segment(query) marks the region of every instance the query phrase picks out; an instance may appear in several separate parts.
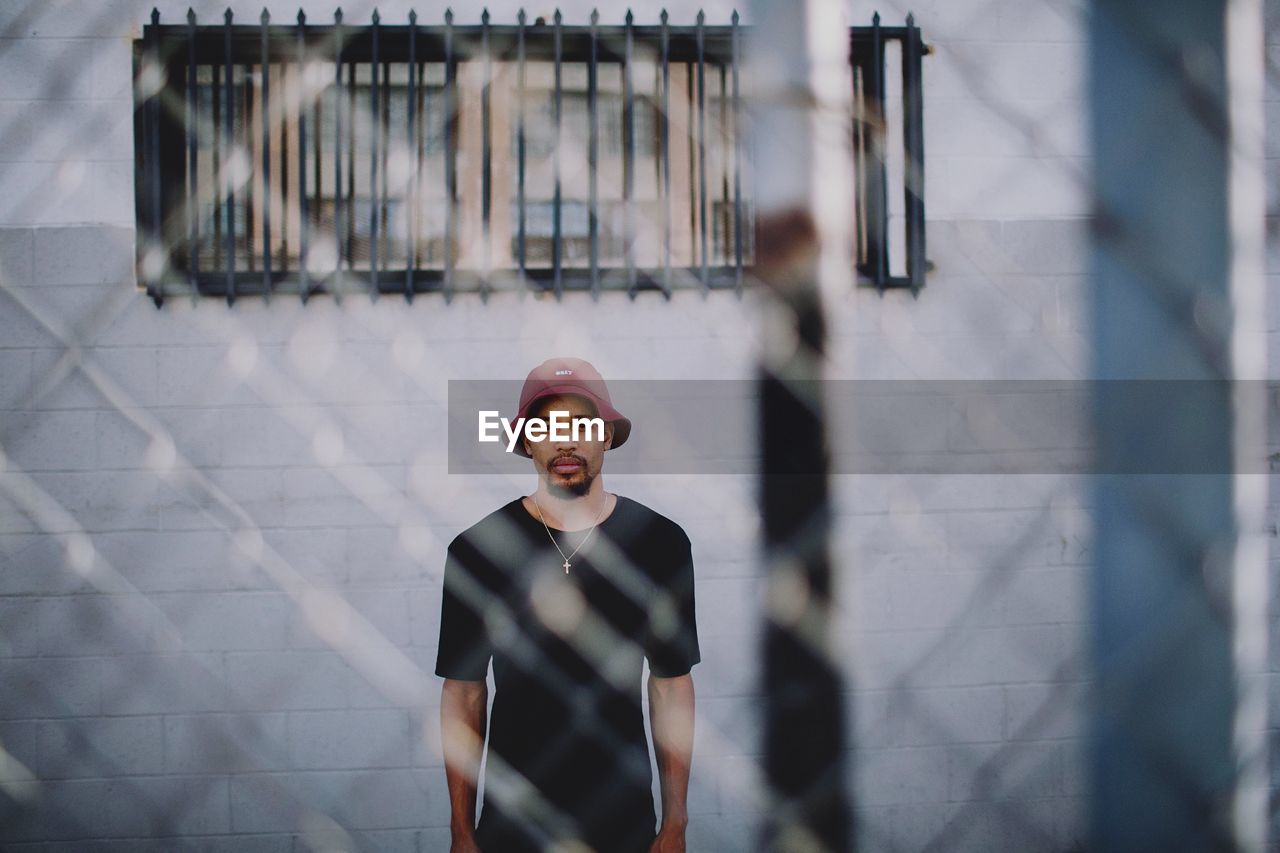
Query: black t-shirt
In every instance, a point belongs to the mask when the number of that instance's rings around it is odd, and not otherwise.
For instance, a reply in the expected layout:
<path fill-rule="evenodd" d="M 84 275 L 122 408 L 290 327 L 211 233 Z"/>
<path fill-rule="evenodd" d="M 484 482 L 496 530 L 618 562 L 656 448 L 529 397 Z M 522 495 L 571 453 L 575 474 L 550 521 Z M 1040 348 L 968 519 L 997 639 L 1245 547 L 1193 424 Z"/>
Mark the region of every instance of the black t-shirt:
<path fill-rule="evenodd" d="M 573 838 L 602 853 L 648 849 L 656 824 L 648 746 L 641 704 L 642 656 L 656 677 L 685 675 L 701 659 L 695 621 L 693 571 L 690 541 L 679 525 L 635 501 L 619 495 L 616 506 L 572 560 L 569 573 L 542 524 L 515 499 L 459 535 L 449 546 L 445 570 L 436 676 L 483 681 L 492 657 L 495 686 L 489 729 L 485 789 L 477 836 L 484 853 L 532 850 Z M 583 540 L 583 532 L 550 531 L 566 555 Z"/>

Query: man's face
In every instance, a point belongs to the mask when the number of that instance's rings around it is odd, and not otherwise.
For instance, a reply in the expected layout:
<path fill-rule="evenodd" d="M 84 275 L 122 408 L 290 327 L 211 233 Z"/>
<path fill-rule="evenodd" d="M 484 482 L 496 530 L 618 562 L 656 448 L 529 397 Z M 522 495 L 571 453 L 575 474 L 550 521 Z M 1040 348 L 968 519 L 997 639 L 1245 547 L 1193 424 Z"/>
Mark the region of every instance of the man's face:
<path fill-rule="evenodd" d="M 525 449 L 532 457 L 538 474 L 547 483 L 548 491 L 566 496 L 581 496 L 586 494 L 603 467 L 604 452 L 611 446 L 613 435 L 613 424 L 605 424 L 604 441 L 594 440 L 596 433 L 584 424 L 575 442 L 569 429 L 570 437 L 568 441 L 553 441 L 549 438 L 536 442 L 523 439 Z M 551 411 L 567 411 L 571 424 L 573 419 L 598 417 L 594 405 L 583 397 L 565 395 L 541 399 L 530 413 L 530 417 L 547 419 Z"/>

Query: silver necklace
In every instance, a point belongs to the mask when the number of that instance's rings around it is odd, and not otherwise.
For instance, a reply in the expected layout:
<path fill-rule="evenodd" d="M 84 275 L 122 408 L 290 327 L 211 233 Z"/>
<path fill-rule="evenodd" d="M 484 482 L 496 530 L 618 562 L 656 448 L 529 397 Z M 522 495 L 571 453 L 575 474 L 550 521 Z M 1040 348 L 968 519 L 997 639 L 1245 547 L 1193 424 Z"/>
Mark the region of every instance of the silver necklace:
<path fill-rule="evenodd" d="M 540 506 L 535 495 L 531 495 L 532 499 L 538 512 L 539 518 L 554 546 L 564 560 L 563 565 L 564 570 L 567 575 L 571 567 L 571 560 L 587 542 L 598 526 L 604 513 L 604 509 L 607 504 L 607 497 L 594 523 L 578 546 L 568 555 L 561 549 L 545 520 Z"/>

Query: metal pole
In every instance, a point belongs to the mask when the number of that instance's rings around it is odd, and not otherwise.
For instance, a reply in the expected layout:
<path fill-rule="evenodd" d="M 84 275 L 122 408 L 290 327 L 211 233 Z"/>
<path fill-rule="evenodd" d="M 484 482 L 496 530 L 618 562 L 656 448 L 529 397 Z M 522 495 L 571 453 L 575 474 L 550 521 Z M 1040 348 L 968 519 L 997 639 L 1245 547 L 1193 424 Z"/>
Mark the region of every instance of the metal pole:
<path fill-rule="evenodd" d="M 743 148 L 742 137 L 745 129 L 741 114 L 740 75 L 741 52 L 740 17 L 736 9 L 732 14 L 732 117 L 731 129 L 733 144 L 733 182 L 734 228 L 733 235 L 735 288 L 737 295 L 741 296 L 743 289 L 743 216 L 741 166 Z"/>
<path fill-rule="evenodd" d="M 148 263 L 143 266 L 148 292 L 158 308 L 162 304 L 164 296 L 164 269 L 168 264 L 167 254 L 164 250 L 165 231 L 161 189 L 162 156 L 160 143 L 161 101 L 161 91 L 157 89 L 149 94 L 146 100 L 146 117 L 148 144 L 146 148 L 148 164 L 147 173 L 149 188 L 149 200 L 148 255 L 152 257 L 163 253 L 166 257 L 165 263 L 158 273 L 150 268 L 154 265 Z M 154 7 L 151 14 L 151 26 L 147 32 L 147 57 L 154 74 L 159 74 L 161 66 L 159 51 L 159 30 L 160 12 Z"/>
<path fill-rule="evenodd" d="M 224 155 L 221 94 L 222 90 L 221 73 L 221 66 L 215 63 L 211 68 L 212 75 L 210 88 L 212 113 L 210 138 L 212 143 L 210 160 L 213 174 L 213 197 L 212 238 L 214 257 L 214 270 L 220 269 L 224 262 L 224 242 L 222 236 L 224 213 L 224 180 L 223 163 Z"/>
<path fill-rule="evenodd" d="M 232 62 L 232 12 L 229 7 L 224 14 L 224 51 L 223 60 L 225 77 L 223 144 L 223 163 L 222 174 L 227 183 L 224 206 L 226 215 L 225 234 L 225 296 L 229 305 L 233 303 L 236 297 L 235 181 L 237 176 L 229 173 L 228 163 L 234 155 L 234 113 L 235 109 L 234 86 L 234 66 Z"/>
<path fill-rule="evenodd" d="M 412 154 L 414 164 L 407 193 L 409 209 L 406 219 L 406 263 L 404 293 L 406 300 L 411 302 L 414 296 L 417 247 L 420 176 L 422 167 L 418 141 L 418 116 L 416 111 L 419 85 L 417 55 L 417 12 L 411 9 L 409 15 L 409 58 L 408 63 L 409 83 L 407 125 L 408 146 Z"/>
<path fill-rule="evenodd" d="M 369 116 L 372 137 L 369 158 L 370 181 L 369 190 L 370 263 L 370 299 L 377 300 L 380 288 L 379 228 L 380 222 L 379 173 L 381 142 L 381 113 L 379 72 L 380 66 L 380 14 L 376 8 L 372 12 L 370 71 L 370 111 Z"/>
<path fill-rule="evenodd" d="M 526 94 L 526 67 L 525 42 L 526 12 L 522 7 L 518 13 L 517 44 L 517 199 L 518 216 L 517 237 L 517 260 L 521 277 L 522 286 L 528 287 L 526 273 L 526 203 L 525 194 L 526 148 L 525 108 Z"/>
<path fill-rule="evenodd" d="M 336 259 L 332 289 L 335 299 L 340 299 L 343 288 L 343 279 L 342 270 L 344 259 L 345 226 L 343 220 L 342 178 L 343 138 L 343 89 L 342 82 L 344 33 L 342 23 L 343 16 L 342 9 L 338 8 L 334 14 L 334 48 L 335 52 L 334 109 L 334 232 Z M 319 125 L 317 125 L 317 137 L 319 134 Z"/>
<path fill-rule="evenodd" d="M 489 12 L 486 7 L 481 14 L 482 34 L 483 81 L 481 95 L 482 131 L 482 266 L 483 270 L 480 284 L 482 300 L 487 298 L 490 289 L 492 270 L 492 234 L 491 230 L 492 208 L 492 122 L 491 105 L 492 67 Z"/>
<path fill-rule="evenodd" d="M 1265 831 L 1264 702 L 1247 677 L 1262 670 L 1266 639 L 1265 544 L 1260 538 L 1265 503 L 1265 477 L 1243 474 L 1242 463 L 1258 468 L 1265 422 L 1255 384 L 1238 380 L 1263 377 L 1260 342 L 1238 323 L 1260 308 L 1263 281 L 1262 107 L 1261 4 L 1255 0 L 1177 0 L 1157 5 L 1111 0 L 1093 0 L 1090 18 L 1090 83 L 1095 179 L 1092 283 L 1093 411 L 1098 467 L 1093 497 L 1097 555 L 1091 585 L 1096 696 L 1091 743 L 1092 851 L 1262 850 Z M 1189 466 L 1206 474 L 1172 474 Z"/>
<path fill-rule="evenodd" d="M 853 283 L 846 250 L 849 234 L 849 152 L 830 140 L 848 139 L 849 93 L 848 41 L 841 0 L 798 0 L 794 3 L 754 0 L 751 48 L 754 112 L 760 161 L 771 164 L 757 178 L 758 222 L 755 274 L 761 281 L 765 315 L 778 321 L 764 324 L 758 379 L 762 472 L 759 480 L 767 590 L 763 636 L 765 776 L 770 802 L 764 826 L 763 850 L 844 851 L 852 849 L 852 811 L 846 789 L 846 718 L 839 656 L 832 647 L 833 564 L 829 548 L 830 516 L 825 414 L 821 384 L 825 354 L 825 291 L 847 292 Z"/>
<path fill-rule="evenodd" d="M 273 291 L 271 246 L 271 223 L 270 219 L 271 201 L 270 144 L 271 123 L 269 109 L 270 69 L 269 30 L 270 14 L 264 7 L 260 17 L 261 89 L 261 116 L 262 174 L 263 196 L 262 200 L 263 214 L 262 225 L 263 247 L 262 254 L 264 298 L 269 299 Z"/>
<path fill-rule="evenodd" d="M 884 134 L 872 132 L 870 139 L 865 177 L 867 192 L 868 261 L 877 288 L 883 293 L 888 277 L 887 240 L 888 228 L 888 207 L 887 178 L 885 162 Z M 869 117 L 873 125 L 884 127 L 886 90 L 884 37 L 879 13 L 873 14 L 872 33 L 872 55 L 866 87 Z"/>
<path fill-rule="evenodd" d="M 634 80 L 634 15 L 628 8 L 625 18 L 625 31 L 623 73 L 624 79 L 623 166 L 624 226 L 624 245 L 629 296 L 634 299 L 637 288 L 637 275 L 635 253 L 635 212 L 634 208 L 635 166 L 635 103 Z"/>
<path fill-rule="evenodd" d="M 391 61 L 384 58 L 381 68 L 381 84 L 378 83 L 377 65 L 374 66 L 374 86 L 381 85 L 382 93 L 381 97 L 382 111 L 379 119 L 383 141 L 378 155 L 379 161 L 380 182 L 374 191 L 376 195 L 379 220 L 379 232 L 381 243 L 379 251 L 384 269 L 390 269 L 391 241 L 391 223 L 389 213 L 389 154 L 391 147 Z M 391 292 L 390 276 L 387 276 L 386 291 Z M 382 287 L 375 289 L 375 298 L 381 291 Z"/>
<path fill-rule="evenodd" d="M 452 299 L 454 284 L 454 268 L 455 264 L 454 247 L 456 227 L 455 221 L 457 196 L 456 163 L 456 139 L 457 116 L 456 65 L 454 59 L 454 37 L 453 26 L 454 14 L 449 7 L 445 13 L 445 99 L 444 108 L 446 219 L 444 258 L 444 292 L 446 300 Z"/>
<path fill-rule="evenodd" d="M 598 10 L 591 11 L 589 32 L 590 46 L 588 69 L 588 102 L 589 124 L 588 147 L 589 197 L 588 213 L 589 225 L 589 246 L 591 287 L 593 299 L 598 300 L 600 292 L 598 221 L 598 29 L 599 15 Z"/>
<path fill-rule="evenodd" d="M 188 224 L 188 247 L 187 254 L 189 282 L 193 300 L 199 297 L 199 268 L 200 236 L 199 220 L 201 215 L 198 161 L 198 138 L 196 124 L 200 118 L 196 55 L 196 37 L 197 17 L 194 10 L 189 9 L 187 18 L 188 24 L 188 42 L 187 90 L 185 115 L 188 150 L 188 202 L 187 206 Z"/>
<path fill-rule="evenodd" d="M 923 83 L 922 78 L 922 58 L 924 51 L 919 30 L 912 15 L 908 15 L 903 46 L 904 127 L 907 169 L 904 187 L 907 218 L 907 270 L 913 294 L 917 296 L 925 282 L 926 260 L 924 190 L 924 138 L 922 116 Z"/>
<path fill-rule="evenodd" d="M 356 156 L 357 138 L 357 71 L 358 61 L 354 58 L 347 65 L 347 93 L 343 99 L 347 116 L 346 129 L 346 156 L 347 160 L 346 179 L 346 201 L 349 214 L 346 218 L 346 254 L 348 271 L 354 272 L 356 255 L 355 246 L 357 216 L 359 212 L 356 202 L 356 176 L 357 161 Z"/>
<path fill-rule="evenodd" d="M 670 43 L 668 11 L 664 8 L 660 13 L 660 47 L 661 53 L 660 130 L 662 155 L 661 166 L 662 181 L 661 190 L 661 202 L 663 237 L 663 259 L 662 290 L 669 299 L 671 292 L 671 208 L 670 153 Z"/>
<path fill-rule="evenodd" d="M 700 280 L 705 295 L 709 287 L 708 266 L 708 247 L 706 155 L 705 34 L 705 13 L 701 9 L 696 16 L 695 36 L 697 60 L 696 67 L 697 102 L 697 131 L 698 210 L 699 232 Z"/>
<path fill-rule="evenodd" d="M 243 188 L 244 228 L 246 271 L 254 272 L 259 259 L 254 249 L 254 236 L 260 218 L 257 209 L 260 202 L 256 200 L 255 178 L 261 176 L 256 174 L 256 168 L 253 157 L 254 130 L 253 119 L 257 94 L 254 82 L 254 65 L 250 60 L 242 64 L 242 105 L 240 117 L 240 133 L 245 171 Z"/>
<path fill-rule="evenodd" d="M 554 177 L 553 206 L 553 240 L 552 244 L 554 293 L 558 301 L 563 295 L 562 268 L 562 187 L 561 183 L 562 171 L 561 151 L 562 137 L 562 18 L 560 10 L 556 9 L 553 17 L 554 27 L 554 94 L 553 99 L 554 127 L 554 148 L 552 156 Z"/>
<path fill-rule="evenodd" d="M 300 295 L 304 302 L 310 288 L 309 269 L 310 216 L 306 172 L 307 130 L 307 99 L 299 98 L 297 112 L 299 166 L 298 171 L 299 191 L 299 228 L 300 242 L 299 261 Z M 297 53 L 296 57 L 299 73 L 306 67 L 306 13 L 300 9 L 297 15 Z M 319 126 L 317 125 L 317 137 L 319 134 Z M 295 82 L 300 78 L 295 76 Z M 316 185 L 318 191 L 319 185 L 318 181 Z"/>

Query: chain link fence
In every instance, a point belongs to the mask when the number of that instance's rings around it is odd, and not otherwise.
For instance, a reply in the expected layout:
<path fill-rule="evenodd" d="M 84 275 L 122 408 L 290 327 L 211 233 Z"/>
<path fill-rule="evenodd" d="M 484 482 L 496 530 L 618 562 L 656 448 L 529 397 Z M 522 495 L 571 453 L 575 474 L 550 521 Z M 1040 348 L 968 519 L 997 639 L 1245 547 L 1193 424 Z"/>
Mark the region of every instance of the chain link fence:
<path fill-rule="evenodd" d="M 797 342 L 754 273 L 757 164 L 731 128 L 737 65 L 644 60 L 643 120 L 621 69 L 573 68 L 548 104 L 531 97 L 530 137 L 516 131 L 515 112 L 482 112 L 491 79 L 515 85 L 515 63 L 492 70 L 386 66 L 384 91 L 352 70 L 350 93 L 385 95 L 345 114 L 355 170 L 339 176 L 259 94 L 235 127 L 260 141 L 246 161 L 285 162 L 280 192 L 250 164 L 231 176 L 196 170 L 196 207 L 230 186 L 248 189 L 235 223 L 207 204 L 207 283 L 152 303 L 147 285 L 177 269 L 165 223 L 134 227 L 134 192 L 145 208 L 141 103 L 164 85 L 141 37 L 151 8 L 116 2 L 91 11 L 31 3 L 0 13 L 0 67 L 27 85 L 0 103 L 0 156 L 7 161 L 0 248 L 0 840 L 3 850 L 449 850 L 450 834 L 436 662 L 447 546 L 457 533 L 536 483 L 523 463 L 454 470 L 450 380 L 513 380 L 550 355 L 581 354 L 611 380 L 667 380 L 664 399 L 644 404 L 653 455 L 605 457 L 608 486 L 677 520 L 692 540 L 700 646 L 687 849 L 751 850 L 770 819 L 797 802 L 775 787 L 766 752 L 771 687 L 763 668 L 765 615 L 830 656 L 844 725 L 841 772 L 856 847 L 860 850 L 1088 850 L 1089 725 L 1103 698 L 1090 665 L 1096 479 L 1074 463 L 1088 443 L 1088 387 L 1088 27 L 1082 3 L 981 1 L 880 9 L 885 27 L 913 19 L 923 35 L 923 176 L 903 151 L 900 74 L 875 115 L 854 95 L 834 109 L 850 133 L 883 134 L 886 273 L 909 282 L 912 201 L 926 185 L 929 274 L 924 287 L 869 287 L 851 248 L 847 278 L 826 288 L 826 375 L 835 404 L 824 411 L 833 454 L 826 533 L 832 577 L 829 635 L 806 635 L 810 592 L 787 567 L 815 544 L 802 533 L 765 555 L 755 365 Z M 512 615 L 465 581 L 458 593 L 489 619 L 504 654 L 557 687 L 574 717 L 567 731 L 620 751 L 597 712 L 621 678 L 600 650 L 645 651 L 563 589 L 548 591 L 539 618 L 602 678 L 587 688 L 537 650 Z M 530 815 L 548 834 L 571 833 L 554 804 L 491 753 L 482 790 Z M 228 305 L 214 251 L 222 245 L 266 261 L 266 297 L 249 289 Z M 687 379 L 716 380 L 726 397 L 686 431 L 656 428 L 663 410 L 704 411 L 676 399 Z M 279 59 L 280 103 L 329 103 L 333 81 Z M 605 536 L 594 543 L 642 610 L 644 567 Z M 981 380 L 985 393 L 944 400 L 917 396 L 922 381 Z M 704 49 L 699 9 L 671 6 L 683 51 Z M 273 292 L 272 258 L 314 277 L 298 291 Z M 341 16 L 349 38 L 369 37 L 373 5 L 357 4 Z M 278 241 L 313 216 L 312 262 Z M 425 124 L 415 169 L 391 141 L 414 135 L 408 105 Z M 553 10 L 528 10 L 530 40 L 550 49 Z M 664 50 L 657 13 L 636 11 L 645 50 Z M 220 83 L 252 95 L 261 78 L 245 63 Z M 354 155 L 379 133 L 387 134 L 382 171 Z M 313 119 L 312 141 L 342 134 L 338 113 Z M 407 3 L 380 7 L 381 26 L 408 26 Z M 323 191 L 350 180 L 347 248 L 341 247 L 342 195 Z M 562 20 L 584 39 L 591 10 L 565 7 Z M 895 445 L 895 455 L 846 453 L 845 441 Z M 712 435 L 739 441 L 703 473 Z M 378 267 L 413 252 L 386 291 Z M 405 89 L 436 87 L 435 118 Z M 1177 519 L 1150 517 L 1153 535 L 1178 537 Z M 458 186 L 438 198 L 412 182 L 424 177 Z M 621 34 L 626 9 L 606 7 L 599 20 Z M 826 849 L 810 838 L 783 836 L 779 849 Z M 152 148 L 180 176 L 186 151 Z M 428 200 L 396 207 L 395 181 Z M 185 120 L 183 100 L 161 100 L 169 122 Z M 493 25 L 512 26 L 518 10 L 492 7 Z M 1035 405 L 1053 381 L 1077 392 Z M 397 292 L 419 267 L 434 285 Z M 501 553 L 518 532 L 502 530 L 486 546 Z M 479 25 L 479 10 L 457 9 L 458 27 Z M 876 393 L 903 399 L 876 419 Z M 733 9 L 708 7 L 704 21 L 729 22 Z M 847 17 L 861 27 L 874 11 L 856 3 Z M 186 8 L 164 6 L 162 20 L 185 23 Z M 223 10 L 198 6 L 195 20 L 218 22 Z M 1169 649 L 1186 654 L 1171 615 Z M 550 763 L 572 739 L 542 745 Z M 233 19 L 256 22 L 259 11 L 235 6 Z M 526 256 L 553 272 L 530 274 Z"/>

